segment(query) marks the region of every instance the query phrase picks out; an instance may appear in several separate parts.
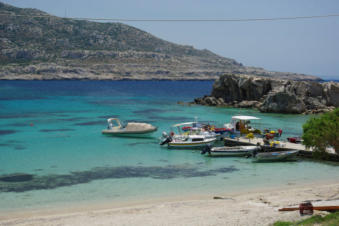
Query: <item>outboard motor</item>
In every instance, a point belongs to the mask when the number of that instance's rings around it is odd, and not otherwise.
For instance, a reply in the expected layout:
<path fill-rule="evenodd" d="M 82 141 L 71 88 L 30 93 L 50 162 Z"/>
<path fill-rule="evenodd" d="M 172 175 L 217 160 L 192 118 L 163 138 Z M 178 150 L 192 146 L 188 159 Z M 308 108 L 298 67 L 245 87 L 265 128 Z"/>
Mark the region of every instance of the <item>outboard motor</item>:
<path fill-rule="evenodd" d="M 172 138 L 168 136 L 168 137 L 163 140 L 160 144 L 161 145 L 167 144 L 168 143 L 172 141 Z"/>
<path fill-rule="evenodd" d="M 254 159 L 255 158 L 258 152 L 256 148 L 255 150 L 251 151 L 251 155 Z M 250 157 L 249 155 L 248 157 Z"/>
<path fill-rule="evenodd" d="M 212 154 L 211 153 L 211 146 L 210 145 L 206 145 L 201 152 L 202 156 L 203 155 L 206 153 Z"/>

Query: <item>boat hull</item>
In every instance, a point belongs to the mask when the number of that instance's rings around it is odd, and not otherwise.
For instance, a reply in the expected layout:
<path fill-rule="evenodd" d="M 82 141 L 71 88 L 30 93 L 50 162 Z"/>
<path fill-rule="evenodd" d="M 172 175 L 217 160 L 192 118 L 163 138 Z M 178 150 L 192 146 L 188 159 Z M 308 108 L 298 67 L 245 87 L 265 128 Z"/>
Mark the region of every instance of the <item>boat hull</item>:
<path fill-rule="evenodd" d="M 254 157 L 253 161 L 260 162 L 266 162 L 285 161 L 293 161 L 297 160 L 297 156 L 298 152 L 297 150 L 293 151 L 289 151 L 273 152 L 263 153 L 259 153 Z"/>
<path fill-rule="evenodd" d="M 209 156 L 218 157 L 240 157 L 247 156 L 251 155 L 252 152 L 257 150 L 260 149 L 256 146 L 252 147 L 246 146 L 239 146 L 237 147 L 215 147 L 211 149 L 208 153 Z"/>
<path fill-rule="evenodd" d="M 102 134 L 109 136 L 127 137 L 145 138 L 151 137 L 152 135 L 156 130 L 145 131 L 135 132 L 128 132 L 114 131 L 107 129 L 109 130 L 104 130 L 103 129 Z"/>
<path fill-rule="evenodd" d="M 216 138 L 211 138 L 213 139 L 206 139 L 205 141 L 193 142 L 183 142 L 177 141 L 173 142 L 169 142 L 168 145 L 169 148 L 201 148 L 207 146 L 205 145 L 213 144 L 216 140 Z"/>

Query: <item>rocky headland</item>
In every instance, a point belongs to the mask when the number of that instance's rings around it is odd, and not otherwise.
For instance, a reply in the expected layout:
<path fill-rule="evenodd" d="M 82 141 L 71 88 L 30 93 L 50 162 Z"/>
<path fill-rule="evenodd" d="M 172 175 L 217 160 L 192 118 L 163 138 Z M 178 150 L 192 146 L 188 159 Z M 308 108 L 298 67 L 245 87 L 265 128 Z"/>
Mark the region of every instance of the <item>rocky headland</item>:
<path fill-rule="evenodd" d="M 0 79 L 12 80 L 17 79 L 37 79 L 41 80 L 56 79 L 99 79 L 120 80 L 124 79 L 143 80 L 151 79 L 192 80 L 204 79 L 205 80 L 216 79 L 221 75 L 227 73 L 248 74 L 269 77 L 275 77 L 298 80 L 320 80 L 315 76 L 292 73 L 266 71 L 261 68 L 245 66 L 233 59 L 222 57 L 208 50 L 199 50 L 187 45 L 179 45 L 158 38 L 142 30 L 120 23 L 100 23 L 96 22 L 57 17 L 35 9 L 26 9 L 14 7 L 0 2 Z"/>
<path fill-rule="evenodd" d="M 196 104 L 214 106 L 229 106 L 241 108 L 255 108 L 262 112 L 287 113 L 319 113 L 329 111 L 339 106 L 339 83 L 335 82 L 323 82 L 323 83 L 312 81 L 297 81 L 281 79 L 254 76 L 234 74 L 225 74 L 215 81 L 211 95 L 200 98 L 195 98 L 194 103 Z"/>

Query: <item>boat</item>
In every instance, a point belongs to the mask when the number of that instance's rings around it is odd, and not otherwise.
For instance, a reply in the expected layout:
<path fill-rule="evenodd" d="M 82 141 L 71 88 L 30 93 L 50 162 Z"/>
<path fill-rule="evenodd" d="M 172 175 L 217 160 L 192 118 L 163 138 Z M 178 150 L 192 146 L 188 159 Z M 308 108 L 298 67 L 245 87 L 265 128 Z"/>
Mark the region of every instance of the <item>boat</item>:
<path fill-rule="evenodd" d="M 153 132 L 157 131 L 157 127 L 147 123 L 133 122 L 123 123 L 122 124 L 118 118 L 109 118 L 108 120 L 107 118 L 108 125 L 107 129 L 103 130 L 102 129 L 102 134 L 109 135 L 117 136 L 138 137 L 149 137 Z"/>
<path fill-rule="evenodd" d="M 215 133 L 214 131 L 210 130 L 210 126 L 205 124 L 199 123 L 196 121 L 192 122 L 188 122 L 176 124 L 172 126 L 172 128 L 176 128 L 178 132 L 178 133 L 171 136 L 178 137 L 182 137 L 180 136 L 186 137 L 190 135 L 202 135 L 206 138 L 215 138 L 221 135 L 219 134 L 221 133 Z"/>
<path fill-rule="evenodd" d="M 253 120 L 259 120 L 261 119 L 253 116 L 238 115 L 236 116 L 232 116 L 230 123 L 225 124 L 224 127 L 228 130 L 233 132 L 234 133 L 244 133 L 244 131 L 251 132 L 252 130 L 252 132 L 256 131 L 249 125 L 252 119 Z"/>
<path fill-rule="evenodd" d="M 291 143 L 302 143 L 302 138 L 300 137 L 288 137 L 287 140 Z"/>
<path fill-rule="evenodd" d="M 279 151 L 265 152 L 261 152 L 257 153 L 255 150 L 253 153 L 253 161 L 258 162 L 265 162 L 284 161 L 292 161 L 296 160 L 297 155 L 299 151 L 297 150 L 287 150 L 283 151 Z"/>
<path fill-rule="evenodd" d="M 169 148 L 201 148 L 207 145 L 210 145 L 214 143 L 217 139 L 214 137 L 207 137 L 203 135 L 197 135 L 177 136 L 169 136 L 165 133 L 163 133 L 163 139 L 159 145 L 163 145 L 167 144 Z"/>
<path fill-rule="evenodd" d="M 201 153 L 202 154 L 208 154 L 208 156 L 223 157 L 236 157 L 247 156 L 251 156 L 253 151 L 257 151 L 261 149 L 261 147 L 260 146 L 256 146 L 252 145 L 254 146 L 234 146 L 232 147 L 228 146 L 218 147 L 214 147 L 206 146 Z"/>

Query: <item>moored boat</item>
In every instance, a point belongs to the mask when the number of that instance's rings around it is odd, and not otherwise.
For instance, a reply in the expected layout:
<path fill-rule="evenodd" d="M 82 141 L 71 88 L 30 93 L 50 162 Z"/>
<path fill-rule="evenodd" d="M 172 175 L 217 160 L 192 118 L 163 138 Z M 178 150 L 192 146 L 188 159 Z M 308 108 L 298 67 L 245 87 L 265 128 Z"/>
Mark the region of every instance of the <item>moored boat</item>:
<path fill-rule="evenodd" d="M 102 130 L 102 133 L 106 135 L 118 136 L 137 137 L 149 137 L 153 132 L 157 131 L 157 127 L 147 123 L 133 122 L 129 122 L 126 124 L 122 124 L 119 119 L 115 118 L 110 118 L 107 120 L 108 124 L 108 128 L 104 130 Z"/>
<path fill-rule="evenodd" d="M 288 150 L 286 151 L 281 151 L 265 152 L 261 152 L 259 153 L 253 152 L 253 161 L 258 162 L 265 162 L 284 161 L 294 161 L 298 159 L 296 158 L 299 151 L 297 150 Z"/>
<path fill-rule="evenodd" d="M 171 136 L 178 137 L 185 137 L 193 135 L 202 135 L 206 138 L 215 138 L 221 135 L 219 134 L 221 133 L 215 133 L 215 132 L 210 130 L 209 127 L 209 125 L 205 125 L 197 122 L 197 121 L 193 122 L 188 122 L 172 125 L 172 128 L 177 128 L 175 129 L 179 132 L 178 133 Z"/>
<path fill-rule="evenodd" d="M 163 136 L 164 138 L 160 144 L 160 145 L 164 145 L 167 144 L 169 148 L 201 148 L 207 145 L 212 144 L 216 141 L 216 138 L 210 137 L 206 137 L 203 135 L 192 135 L 176 137 L 168 136 L 166 138 L 165 133 Z"/>
<path fill-rule="evenodd" d="M 256 151 L 260 149 L 260 146 L 235 146 L 231 147 L 227 146 L 219 147 L 212 147 L 206 146 L 201 153 L 202 154 L 208 154 L 208 156 L 223 157 L 233 157 L 250 156 L 253 151 Z"/>
<path fill-rule="evenodd" d="M 236 116 L 232 116 L 230 123 L 224 124 L 225 128 L 233 132 L 234 133 L 239 133 L 250 132 L 253 130 L 254 133 L 254 129 L 250 126 L 251 120 L 259 120 L 261 119 L 253 116 L 238 115 Z"/>

